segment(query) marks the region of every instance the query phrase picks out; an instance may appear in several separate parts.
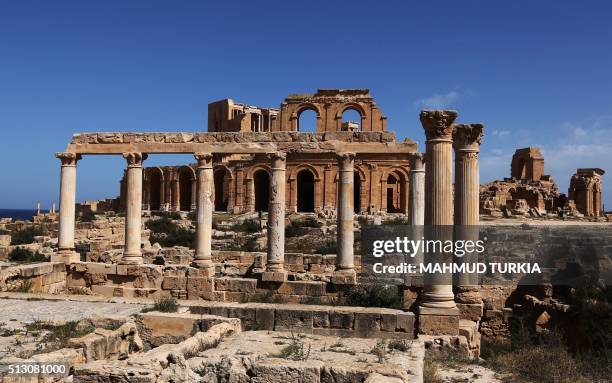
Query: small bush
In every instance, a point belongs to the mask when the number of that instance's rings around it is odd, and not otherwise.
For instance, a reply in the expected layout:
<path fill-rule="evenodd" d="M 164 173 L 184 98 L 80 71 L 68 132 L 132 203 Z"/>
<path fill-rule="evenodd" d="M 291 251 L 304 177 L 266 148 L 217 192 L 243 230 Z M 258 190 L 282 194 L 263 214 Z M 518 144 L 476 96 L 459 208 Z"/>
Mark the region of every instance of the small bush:
<path fill-rule="evenodd" d="M 250 233 L 255 233 L 260 231 L 260 224 L 257 220 L 251 219 L 247 219 L 238 224 L 232 226 L 232 229 L 235 231 Z"/>
<path fill-rule="evenodd" d="M 80 214 L 79 218 L 79 221 L 82 222 L 91 222 L 95 220 L 96 218 L 96 216 L 94 212 L 90 210 L 85 210 Z"/>
<path fill-rule="evenodd" d="M 195 222 L 197 219 L 197 211 L 190 211 L 187 215 L 187 219 L 188 219 Z"/>
<path fill-rule="evenodd" d="M 23 263 L 30 262 L 41 262 L 46 261 L 46 257 L 42 254 L 38 252 L 34 253 L 30 250 L 26 248 L 15 248 L 9 253 L 8 258 L 10 261 Z"/>
<path fill-rule="evenodd" d="M 337 244 L 335 239 L 331 239 L 327 238 L 323 243 L 319 244 L 316 248 L 316 253 L 325 255 L 326 254 L 336 254 L 337 252 Z"/>
<path fill-rule="evenodd" d="M 299 229 L 292 224 L 290 223 L 286 225 L 285 230 L 285 237 L 295 237 L 299 236 Z"/>
<path fill-rule="evenodd" d="M 301 217 L 297 219 L 292 220 L 291 223 L 294 226 L 298 228 L 304 227 L 308 227 L 313 228 L 321 227 L 322 225 L 316 218 L 312 217 L 304 216 L 306 217 Z"/>
<path fill-rule="evenodd" d="M 50 322 L 36 321 L 26 326 L 27 331 L 48 331 L 48 332 L 41 341 L 46 344 L 37 351 L 46 353 L 66 347 L 69 339 L 82 337 L 94 331 L 95 327 L 90 324 L 86 326 L 79 326 L 77 321 L 71 321 L 61 324 L 55 324 Z"/>
<path fill-rule="evenodd" d="M 378 358 L 378 363 L 383 363 L 386 361 L 387 357 L 387 347 L 386 340 L 382 339 L 379 339 L 375 345 L 371 350 L 370 353 L 374 355 Z"/>
<path fill-rule="evenodd" d="M 172 297 L 166 297 L 155 301 L 155 304 L 150 308 L 143 309 L 142 312 L 146 312 L 155 311 L 171 313 L 172 312 L 177 312 L 178 308 L 178 303 L 176 299 Z"/>
<path fill-rule="evenodd" d="M 177 226 L 172 220 L 167 217 L 161 217 L 163 218 L 149 220 L 145 223 L 145 227 L 153 233 L 159 233 L 168 234 L 172 233 L 177 230 Z"/>
<path fill-rule="evenodd" d="M 308 349 L 306 350 L 305 344 L 302 340 L 297 337 L 292 333 L 291 336 L 291 343 L 285 347 L 275 356 L 279 358 L 287 359 L 297 361 L 304 361 L 308 359 L 310 355 L 311 349 L 311 345 L 308 345 Z"/>
<path fill-rule="evenodd" d="M 399 308 L 401 307 L 401 300 L 397 286 L 378 283 L 366 284 L 356 285 L 349 287 L 340 293 L 341 297 L 340 301 L 349 306 L 368 307 Z"/>
<path fill-rule="evenodd" d="M 388 346 L 389 350 L 395 350 L 403 352 L 405 352 L 409 350 L 411 345 L 410 342 L 404 339 L 394 339 L 389 342 Z"/>
<path fill-rule="evenodd" d="M 30 244 L 34 242 L 34 237 L 44 235 L 46 234 L 42 228 L 38 227 L 28 227 L 17 231 L 12 234 L 11 241 L 11 245 L 15 245 Z"/>
<path fill-rule="evenodd" d="M 10 292 L 25 293 L 29 293 L 34 285 L 30 279 L 26 279 L 28 280 L 24 280 L 17 286 L 8 290 Z"/>

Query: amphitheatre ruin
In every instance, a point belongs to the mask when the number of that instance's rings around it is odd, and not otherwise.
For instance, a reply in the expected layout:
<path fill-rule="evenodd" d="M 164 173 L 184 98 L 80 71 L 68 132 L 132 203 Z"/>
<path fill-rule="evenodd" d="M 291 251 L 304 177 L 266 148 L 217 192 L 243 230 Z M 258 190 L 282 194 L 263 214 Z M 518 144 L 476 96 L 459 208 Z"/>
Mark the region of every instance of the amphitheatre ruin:
<path fill-rule="evenodd" d="M 443 230 L 424 235 L 428 238 L 475 240 L 479 235 L 459 227 L 500 226 L 489 237 L 517 238 L 514 249 L 527 259 L 549 234 L 544 227 L 573 224 L 572 236 L 584 238 L 583 227 L 606 239 L 612 215 L 603 210 L 601 180 L 606 172 L 598 167 L 576 169 L 567 194 L 560 192 L 553 178 L 545 173 L 543 156 L 537 147 L 518 149 L 513 157 L 509 177 L 481 185 L 479 166 L 479 147 L 487 142 L 483 123 L 463 122 L 453 110 L 424 110 L 419 113 L 426 144 L 421 150 L 413 140 L 398 141 L 368 89 L 319 89 L 315 94 L 290 94 L 277 109 L 256 107 L 226 99 L 208 104 L 208 132 L 107 132 L 74 134 L 64 151 L 55 154 L 61 168 L 59 212 L 38 213 L 32 221 L 0 221 L 0 296 L 2 329 L 0 363 L 62 363 L 67 373 L 50 381 L 115 382 L 423 382 L 426 354 L 453 351 L 471 360 L 480 358 L 482 337 L 508 337 L 512 318 L 521 317 L 538 331 L 555 321 L 565 323 L 572 308 L 548 272 L 534 283 L 520 283 L 521 276 L 485 282 L 460 276 L 415 275 L 394 284 L 377 284 L 363 278 L 365 268 L 363 228 L 393 226 L 409 232 L 419 227 L 454 227 L 450 234 Z M 77 163 L 95 155 L 121 156 L 127 161 L 116 199 L 76 203 Z M 148 154 L 191 154 L 194 163 L 146 167 Z M 300 131 L 300 117 L 304 111 L 314 111 L 316 132 Z M 30 243 L 15 243 L 15 233 L 38 230 Z M 343 112 L 356 111 L 359 121 L 343 121 Z M 70 334 L 57 335 L 60 327 Z M 522 241 L 527 231 L 531 242 Z"/>

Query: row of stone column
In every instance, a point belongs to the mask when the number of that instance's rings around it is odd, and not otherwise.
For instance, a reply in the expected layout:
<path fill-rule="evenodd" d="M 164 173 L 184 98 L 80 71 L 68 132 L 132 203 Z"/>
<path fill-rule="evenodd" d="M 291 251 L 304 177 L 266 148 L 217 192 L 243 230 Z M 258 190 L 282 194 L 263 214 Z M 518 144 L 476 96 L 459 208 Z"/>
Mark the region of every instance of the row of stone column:
<path fill-rule="evenodd" d="M 287 279 L 284 268 L 285 218 L 286 153 L 278 152 L 269 155 L 271 162 L 270 201 L 268 219 L 268 236 L 267 269 L 263 276 L 264 280 L 279 281 Z M 212 219 L 214 208 L 212 199 L 214 179 L 211 153 L 195 153 L 197 162 L 196 177 L 196 245 L 194 266 L 208 271 L 209 275 L 214 274 L 211 249 L 212 237 Z M 338 278 L 348 283 L 355 279 L 353 247 L 354 238 L 353 227 L 353 191 L 354 153 L 340 153 L 338 157 L 340 169 L 340 181 L 338 211 L 337 260 Z M 126 181 L 126 210 L 124 252 L 120 264 L 139 264 L 143 262 L 141 250 L 143 161 L 148 157 L 145 153 L 125 153 L 123 155 L 127 162 Z M 75 252 L 74 242 L 76 189 L 76 163 L 82 156 L 72 153 L 56 153 L 61 162 L 60 210 L 59 249 L 53 260 L 69 263 L 79 261 L 79 254 Z"/>
<path fill-rule="evenodd" d="M 482 124 L 454 124 L 458 112 L 447 110 L 423 110 L 419 116 L 425 131 L 426 139 L 425 161 L 427 168 L 424 178 L 424 198 L 412 202 L 411 224 L 416 225 L 427 225 L 429 239 L 440 240 L 469 240 L 478 240 L 479 208 L 479 189 L 480 185 L 478 155 L 484 129 Z M 425 276 L 421 307 L 427 309 L 452 309 L 456 308 L 452 275 L 444 276 Z M 465 303 L 476 303 L 477 295 L 476 281 L 471 280 L 471 276 L 461 275 L 454 282 L 458 293 L 457 297 Z M 415 184 L 421 180 L 417 169 L 423 159 L 414 157 L 411 175 L 411 183 Z M 453 190 L 453 147 L 455 152 L 455 181 Z M 424 214 L 420 214 L 422 205 Z M 440 260 L 433 254 L 435 260 Z M 454 230 L 448 230 L 454 226 Z"/>

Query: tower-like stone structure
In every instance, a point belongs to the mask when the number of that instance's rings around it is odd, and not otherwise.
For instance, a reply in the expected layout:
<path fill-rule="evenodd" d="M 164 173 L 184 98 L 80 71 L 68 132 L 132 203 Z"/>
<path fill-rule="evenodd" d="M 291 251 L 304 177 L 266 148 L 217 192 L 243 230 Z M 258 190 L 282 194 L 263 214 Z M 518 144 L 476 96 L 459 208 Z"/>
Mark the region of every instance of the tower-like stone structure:
<path fill-rule="evenodd" d="M 574 201 L 577 210 L 586 216 L 595 217 L 603 216 L 602 192 L 602 177 L 606 172 L 599 168 L 579 168 L 571 179 L 568 194 L 568 199 Z"/>

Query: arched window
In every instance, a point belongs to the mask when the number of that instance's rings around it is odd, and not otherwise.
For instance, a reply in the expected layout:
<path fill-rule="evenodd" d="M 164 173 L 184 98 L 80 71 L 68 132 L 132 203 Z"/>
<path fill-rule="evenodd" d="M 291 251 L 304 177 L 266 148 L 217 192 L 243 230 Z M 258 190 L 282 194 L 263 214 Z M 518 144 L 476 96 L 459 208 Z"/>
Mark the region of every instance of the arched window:
<path fill-rule="evenodd" d="M 313 132 L 313 133 L 317 131 L 317 114 L 315 110 L 309 109 L 304 109 L 298 113 L 298 117 L 297 130 L 300 132 Z"/>
<path fill-rule="evenodd" d="M 269 198 L 270 178 L 268 172 L 262 169 L 256 171 L 253 176 L 255 199 L 255 204 L 254 208 L 256 212 L 262 211 L 267 213 L 269 204 Z"/>
<path fill-rule="evenodd" d="M 214 199 L 215 211 L 227 211 L 229 200 L 229 178 L 226 169 L 220 169 L 214 172 L 214 187 L 215 197 Z"/>
<path fill-rule="evenodd" d="M 179 171 L 179 175 L 178 179 L 179 185 L 179 207 L 180 211 L 190 211 L 192 206 L 192 190 L 194 179 L 192 172 L 189 168 L 185 167 L 181 167 Z"/>
<path fill-rule="evenodd" d="M 341 131 L 362 131 L 361 122 L 361 116 L 357 110 L 349 108 L 343 112 L 342 116 L 342 120 Z"/>

